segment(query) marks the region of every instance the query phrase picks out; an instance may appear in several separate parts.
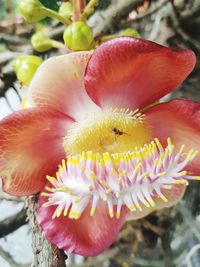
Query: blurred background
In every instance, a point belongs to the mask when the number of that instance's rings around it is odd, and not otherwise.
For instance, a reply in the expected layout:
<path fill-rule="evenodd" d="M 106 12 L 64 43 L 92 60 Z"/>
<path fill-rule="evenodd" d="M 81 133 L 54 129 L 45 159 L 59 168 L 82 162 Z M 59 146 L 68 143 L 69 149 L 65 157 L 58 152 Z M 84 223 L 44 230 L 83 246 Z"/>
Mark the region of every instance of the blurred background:
<path fill-rule="evenodd" d="M 85 259 L 77 256 L 68 255 L 67 266 L 94 267 L 126 267 L 130 266 L 159 267 L 200 267 L 200 185 L 197 181 L 188 186 L 185 197 L 177 206 L 154 213 L 143 219 L 127 223 L 121 232 L 117 242 L 107 251 L 98 257 Z M 141 37 L 177 49 L 189 48 L 193 50 L 199 59 L 200 45 L 200 0 L 194 0 L 119 0 L 99 0 L 94 12 L 88 19 L 88 25 L 92 28 L 96 40 L 103 35 L 117 34 L 121 31 L 130 28 L 139 33 Z M 37 55 L 45 59 L 54 55 L 67 53 L 63 47 L 50 49 L 44 52 L 38 52 L 31 46 L 30 39 L 38 27 L 44 27 L 47 36 L 57 41 L 62 41 L 62 35 L 64 28 L 57 20 L 45 19 L 40 26 L 25 23 L 17 8 L 18 0 L 0 0 L 0 119 L 20 108 L 20 104 L 26 93 L 26 87 L 19 82 L 13 69 L 13 61 L 17 56 L 30 54 Z M 30 266 L 34 258 L 31 245 L 31 232 L 27 221 L 25 199 L 8 196 L 0 190 L 0 267 L 21 267 Z M 195 69 L 188 79 L 172 94 L 168 95 L 165 99 L 177 97 L 193 99 L 195 101 L 200 101 L 200 65 L 198 61 Z M 63 1 L 40 1 L 53 10 L 57 10 Z M 47 267 L 45 264 L 40 266 Z"/>

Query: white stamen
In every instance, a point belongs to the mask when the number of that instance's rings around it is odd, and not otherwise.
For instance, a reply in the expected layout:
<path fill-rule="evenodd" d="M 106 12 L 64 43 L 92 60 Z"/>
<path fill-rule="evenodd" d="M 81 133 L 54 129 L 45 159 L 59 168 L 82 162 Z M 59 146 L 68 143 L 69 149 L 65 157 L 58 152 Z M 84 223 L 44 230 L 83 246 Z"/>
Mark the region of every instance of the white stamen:
<path fill-rule="evenodd" d="M 189 176 L 187 171 L 183 169 L 196 157 L 197 151 L 191 150 L 187 153 L 183 153 L 185 147 L 183 145 L 178 152 L 175 152 L 175 148 L 170 138 L 167 139 L 168 146 L 164 149 L 157 138 L 149 144 L 135 150 L 131 152 L 111 154 L 107 152 L 102 154 L 94 153 L 90 151 L 73 156 L 69 156 L 66 161 L 62 161 L 62 166 L 59 167 L 56 178 L 48 176 L 46 176 L 54 188 L 46 187 L 47 192 L 42 193 L 43 196 L 48 197 L 48 201 L 43 205 L 46 207 L 54 205 L 56 208 L 52 218 L 58 217 L 62 214 L 72 219 L 78 219 L 90 202 L 91 204 L 90 216 L 94 214 L 99 202 L 102 201 L 107 201 L 109 216 L 113 217 L 116 212 L 116 218 L 119 218 L 121 209 L 123 205 L 127 206 L 131 211 L 142 211 L 142 206 L 151 207 L 155 206 L 154 198 L 159 197 L 165 202 L 169 201 L 163 194 L 162 189 L 170 189 L 175 184 L 182 184 L 187 185 L 189 180 L 199 180 L 200 176 Z"/>

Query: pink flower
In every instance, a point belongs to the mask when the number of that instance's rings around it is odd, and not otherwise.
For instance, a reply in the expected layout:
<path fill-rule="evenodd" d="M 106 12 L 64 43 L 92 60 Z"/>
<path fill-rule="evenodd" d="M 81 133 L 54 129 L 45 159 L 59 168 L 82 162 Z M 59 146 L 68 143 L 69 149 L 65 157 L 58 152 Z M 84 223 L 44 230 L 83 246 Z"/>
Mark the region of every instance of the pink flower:
<path fill-rule="evenodd" d="M 43 191 L 39 199 L 38 221 L 47 239 L 64 250 L 86 256 L 99 254 L 113 243 L 127 218 L 136 219 L 144 216 L 154 210 L 173 205 L 182 197 L 188 180 L 199 179 L 199 157 L 196 150 L 200 149 L 199 135 L 200 131 L 200 104 L 188 100 L 178 99 L 160 104 L 155 104 L 159 99 L 179 86 L 192 70 L 195 64 L 195 54 L 190 50 L 175 51 L 145 40 L 126 37 L 120 37 L 103 44 L 93 52 L 80 52 L 52 58 L 40 66 L 29 88 L 29 100 L 33 107 L 15 113 L 0 121 L 0 172 L 3 182 L 3 189 L 10 194 L 19 195 L 28 195 Z M 57 172 L 57 165 L 61 164 Z M 48 180 L 46 185 L 46 175 Z"/>

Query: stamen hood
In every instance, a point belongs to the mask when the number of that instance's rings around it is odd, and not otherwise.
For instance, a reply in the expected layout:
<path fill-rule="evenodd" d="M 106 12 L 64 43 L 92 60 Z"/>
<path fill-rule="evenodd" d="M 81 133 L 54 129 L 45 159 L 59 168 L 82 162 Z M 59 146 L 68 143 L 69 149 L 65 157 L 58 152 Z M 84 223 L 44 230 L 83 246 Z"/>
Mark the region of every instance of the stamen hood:
<path fill-rule="evenodd" d="M 142 206 L 151 207 L 155 206 L 154 198 L 159 197 L 165 202 L 169 200 L 162 194 L 162 189 L 170 189 L 173 184 L 188 184 L 187 180 L 194 179 L 199 179 L 199 177 L 189 176 L 184 168 L 195 158 L 197 151 L 192 150 L 183 154 L 185 146 L 183 145 L 178 152 L 175 152 L 175 148 L 170 138 L 167 139 L 168 145 L 164 148 L 156 137 L 152 142 L 140 148 L 136 148 L 132 151 L 111 154 L 107 152 L 102 154 L 96 153 L 89 151 L 73 156 L 69 156 L 66 161 L 63 160 L 56 177 L 47 177 L 53 186 L 53 188 L 46 187 L 47 191 L 42 194 L 48 197 L 48 201 L 43 206 L 57 206 L 52 218 L 59 217 L 63 212 L 63 215 L 73 219 L 78 219 L 90 201 L 92 203 L 91 212 L 91 216 L 93 215 L 97 206 L 100 201 L 106 201 L 108 206 L 110 217 L 114 217 L 114 207 L 116 207 L 116 217 L 120 218 L 120 210 L 123 205 L 127 206 L 129 210 L 134 211 L 138 210 L 142 212 Z"/>

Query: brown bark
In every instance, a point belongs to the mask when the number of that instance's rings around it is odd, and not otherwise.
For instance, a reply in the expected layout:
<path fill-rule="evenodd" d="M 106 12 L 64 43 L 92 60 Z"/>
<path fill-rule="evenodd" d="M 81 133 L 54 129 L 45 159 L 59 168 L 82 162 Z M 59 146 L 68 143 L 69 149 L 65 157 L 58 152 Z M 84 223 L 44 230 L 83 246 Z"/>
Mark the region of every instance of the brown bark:
<path fill-rule="evenodd" d="M 32 196 L 34 197 L 29 197 L 27 200 L 28 211 L 27 213 L 32 233 L 32 245 L 34 257 L 34 261 L 31 267 L 66 267 L 65 262 L 65 256 L 64 252 L 58 249 L 53 245 L 48 242 L 45 238 L 37 224 L 36 220 L 37 204 L 37 196 Z"/>

